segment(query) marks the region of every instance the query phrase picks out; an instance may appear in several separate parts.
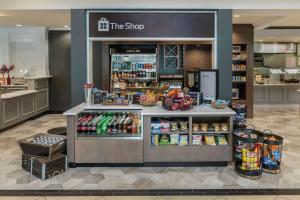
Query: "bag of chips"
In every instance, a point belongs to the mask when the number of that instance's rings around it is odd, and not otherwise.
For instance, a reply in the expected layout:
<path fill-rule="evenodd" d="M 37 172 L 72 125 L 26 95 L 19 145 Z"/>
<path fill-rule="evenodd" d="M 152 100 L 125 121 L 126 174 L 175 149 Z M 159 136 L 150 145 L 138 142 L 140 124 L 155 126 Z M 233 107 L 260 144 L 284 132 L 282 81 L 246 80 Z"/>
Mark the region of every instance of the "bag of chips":
<path fill-rule="evenodd" d="M 180 135 L 179 138 L 179 146 L 188 146 L 188 135 Z"/>
<path fill-rule="evenodd" d="M 179 144 L 179 135 L 177 134 L 171 134 L 170 137 L 170 144 L 177 145 Z"/>
<path fill-rule="evenodd" d="M 209 145 L 216 145 L 215 139 L 214 136 L 210 135 L 205 135 L 205 138 L 204 136 L 206 144 Z"/>

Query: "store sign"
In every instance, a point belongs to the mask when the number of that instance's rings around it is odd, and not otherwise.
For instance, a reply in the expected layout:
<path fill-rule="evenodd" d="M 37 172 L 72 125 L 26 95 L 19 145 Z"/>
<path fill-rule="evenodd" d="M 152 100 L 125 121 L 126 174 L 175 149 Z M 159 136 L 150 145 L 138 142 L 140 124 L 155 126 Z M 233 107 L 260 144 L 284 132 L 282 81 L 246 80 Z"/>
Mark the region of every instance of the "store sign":
<path fill-rule="evenodd" d="M 215 13 L 154 13 L 150 12 L 142 13 L 123 13 L 91 12 L 89 15 L 89 36 L 97 38 L 118 38 L 122 37 L 143 38 L 143 37 L 150 38 L 214 38 L 214 33 Z"/>

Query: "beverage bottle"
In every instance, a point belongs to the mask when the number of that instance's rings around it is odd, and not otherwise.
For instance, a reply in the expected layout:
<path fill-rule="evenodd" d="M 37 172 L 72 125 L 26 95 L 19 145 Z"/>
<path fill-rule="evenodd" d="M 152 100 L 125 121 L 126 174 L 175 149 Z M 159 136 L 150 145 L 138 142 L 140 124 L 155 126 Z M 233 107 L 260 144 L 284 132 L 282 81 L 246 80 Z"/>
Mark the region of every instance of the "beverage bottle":
<path fill-rule="evenodd" d="M 135 123 L 133 122 L 131 127 L 132 131 L 131 130 L 132 134 L 137 134 L 137 127 Z"/>
<path fill-rule="evenodd" d="M 132 124 L 133 122 L 132 117 L 129 117 L 129 120 L 127 122 L 127 133 L 131 133 L 132 131 Z"/>

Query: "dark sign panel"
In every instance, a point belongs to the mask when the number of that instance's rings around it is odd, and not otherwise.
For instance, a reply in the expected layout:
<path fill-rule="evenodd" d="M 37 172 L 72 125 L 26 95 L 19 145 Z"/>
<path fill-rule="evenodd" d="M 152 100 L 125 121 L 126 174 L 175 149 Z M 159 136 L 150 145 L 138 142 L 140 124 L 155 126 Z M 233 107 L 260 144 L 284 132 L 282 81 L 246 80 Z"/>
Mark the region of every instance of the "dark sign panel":
<path fill-rule="evenodd" d="M 89 37 L 102 38 L 119 38 L 123 37 L 142 38 L 214 38 L 215 17 L 214 13 L 151 13 L 121 13 L 91 12 L 89 15 Z"/>

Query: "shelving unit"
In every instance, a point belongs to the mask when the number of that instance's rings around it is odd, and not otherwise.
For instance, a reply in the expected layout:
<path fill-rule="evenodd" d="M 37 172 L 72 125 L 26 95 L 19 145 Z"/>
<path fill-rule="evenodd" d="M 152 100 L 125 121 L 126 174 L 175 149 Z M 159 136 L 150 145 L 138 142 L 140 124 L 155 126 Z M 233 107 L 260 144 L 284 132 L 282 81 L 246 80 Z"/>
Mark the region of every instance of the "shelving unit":
<path fill-rule="evenodd" d="M 248 66 L 247 59 L 248 58 L 247 45 L 245 44 L 233 44 L 232 51 L 232 68 L 233 76 L 232 80 L 233 84 L 232 88 L 238 91 L 239 95 L 239 97 L 233 99 L 233 103 L 241 100 L 246 100 L 247 98 L 247 89 L 246 84 L 248 80 L 247 70 Z"/>

